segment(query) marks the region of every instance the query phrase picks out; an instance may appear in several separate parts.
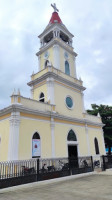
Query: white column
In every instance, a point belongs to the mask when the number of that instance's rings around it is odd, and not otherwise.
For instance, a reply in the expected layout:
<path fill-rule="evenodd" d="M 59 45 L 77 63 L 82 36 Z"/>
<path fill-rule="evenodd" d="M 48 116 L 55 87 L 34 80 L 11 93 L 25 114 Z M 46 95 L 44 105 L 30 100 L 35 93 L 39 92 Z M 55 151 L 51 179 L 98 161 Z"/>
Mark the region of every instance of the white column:
<path fill-rule="evenodd" d="M 13 112 L 11 113 L 10 122 L 10 126 L 9 139 L 9 143 L 8 156 L 8 160 L 18 160 L 18 156 L 19 140 L 19 134 L 20 118 L 20 113 L 18 112 Z"/>
<path fill-rule="evenodd" d="M 54 67 L 58 69 L 60 69 L 60 56 L 59 45 L 55 45 L 54 44 L 53 49 L 54 63 Z"/>
<path fill-rule="evenodd" d="M 85 130 L 87 143 L 88 156 L 92 155 L 89 153 L 91 153 L 90 150 L 89 138 L 88 131 L 88 127 L 86 123 L 85 128 Z"/>
<path fill-rule="evenodd" d="M 47 94 L 48 102 L 50 99 L 50 104 L 55 104 L 54 95 L 54 79 L 52 78 L 47 78 Z"/>
<path fill-rule="evenodd" d="M 32 85 L 30 92 L 31 90 L 31 97 L 33 100 L 34 94 L 34 90 Z"/>
<path fill-rule="evenodd" d="M 38 71 L 40 71 L 40 54 L 38 57 Z"/>
<path fill-rule="evenodd" d="M 73 59 L 74 65 L 74 77 L 77 78 L 76 67 L 76 57 L 74 55 Z"/>
<path fill-rule="evenodd" d="M 104 139 L 104 133 L 102 129 L 101 133 L 102 131 L 102 142 L 104 153 L 102 154 L 106 155 L 106 152 Z M 101 153 L 100 152 L 100 154 L 101 154 Z"/>
<path fill-rule="evenodd" d="M 51 118 L 51 139 L 52 145 L 51 143 L 52 149 L 52 158 L 55 158 L 55 140 L 54 131 L 55 125 L 54 120 L 55 119 Z"/>
<path fill-rule="evenodd" d="M 84 103 L 84 95 L 83 91 L 81 91 L 82 99 L 82 105 L 83 113 L 86 113 Z"/>
<path fill-rule="evenodd" d="M 79 145 L 78 143 L 77 147 L 78 155 L 78 157 L 82 156 L 80 154 Z"/>

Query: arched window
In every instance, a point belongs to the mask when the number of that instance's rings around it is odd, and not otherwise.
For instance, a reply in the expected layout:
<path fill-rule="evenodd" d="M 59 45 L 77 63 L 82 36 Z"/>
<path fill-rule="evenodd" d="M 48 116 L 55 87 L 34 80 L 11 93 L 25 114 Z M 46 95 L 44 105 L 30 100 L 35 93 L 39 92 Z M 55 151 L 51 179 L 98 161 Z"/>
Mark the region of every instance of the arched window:
<path fill-rule="evenodd" d="M 48 66 L 49 60 L 46 60 L 45 63 L 45 68 Z"/>
<path fill-rule="evenodd" d="M 44 93 L 42 91 L 39 98 L 39 101 L 44 102 L 45 98 Z"/>
<path fill-rule="evenodd" d="M 76 135 L 72 129 L 71 129 L 68 134 L 67 140 L 70 141 L 77 141 Z"/>
<path fill-rule="evenodd" d="M 41 149 L 40 136 L 37 132 L 35 132 L 32 138 L 32 158 L 39 157 L 41 156 Z"/>
<path fill-rule="evenodd" d="M 70 70 L 68 61 L 65 61 L 65 74 L 70 75 Z"/>
<path fill-rule="evenodd" d="M 33 139 L 40 139 L 40 135 L 36 132 L 35 132 L 32 138 Z"/>
<path fill-rule="evenodd" d="M 96 154 L 99 154 L 99 147 L 97 138 L 94 139 L 95 150 Z"/>

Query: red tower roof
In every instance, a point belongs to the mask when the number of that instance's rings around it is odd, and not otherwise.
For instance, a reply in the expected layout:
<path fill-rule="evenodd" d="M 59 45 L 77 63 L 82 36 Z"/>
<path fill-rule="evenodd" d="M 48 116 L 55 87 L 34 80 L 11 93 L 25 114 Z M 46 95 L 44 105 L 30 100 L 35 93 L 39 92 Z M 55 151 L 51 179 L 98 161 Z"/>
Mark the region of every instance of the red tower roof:
<path fill-rule="evenodd" d="M 50 18 L 49 24 L 58 23 L 60 23 L 61 25 L 62 22 L 57 12 L 53 12 L 52 15 L 51 20 Z"/>

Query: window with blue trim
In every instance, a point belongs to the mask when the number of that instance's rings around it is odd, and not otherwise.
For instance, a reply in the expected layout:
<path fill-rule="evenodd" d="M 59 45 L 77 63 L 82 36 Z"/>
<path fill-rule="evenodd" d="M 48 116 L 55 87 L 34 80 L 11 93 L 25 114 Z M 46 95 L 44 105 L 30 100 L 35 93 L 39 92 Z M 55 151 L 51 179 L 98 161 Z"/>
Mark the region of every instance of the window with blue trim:
<path fill-rule="evenodd" d="M 70 70 L 68 61 L 65 61 L 65 74 L 70 75 Z"/>
<path fill-rule="evenodd" d="M 73 102 L 71 97 L 66 97 L 66 104 L 68 108 L 72 108 L 73 106 Z"/>

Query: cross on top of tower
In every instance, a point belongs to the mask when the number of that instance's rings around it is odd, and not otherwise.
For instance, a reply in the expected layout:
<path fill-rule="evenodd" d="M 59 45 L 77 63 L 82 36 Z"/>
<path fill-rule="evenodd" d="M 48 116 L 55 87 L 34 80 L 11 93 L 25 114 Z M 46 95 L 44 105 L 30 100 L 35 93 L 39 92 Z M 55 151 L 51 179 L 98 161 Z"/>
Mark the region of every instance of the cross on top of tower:
<path fill-rule="evenodd" d="M 54 11 L 55 12 L 59 12 L 59 10 L 57 8 L 55 3 L 50 5 L 53 7 Z"/>

